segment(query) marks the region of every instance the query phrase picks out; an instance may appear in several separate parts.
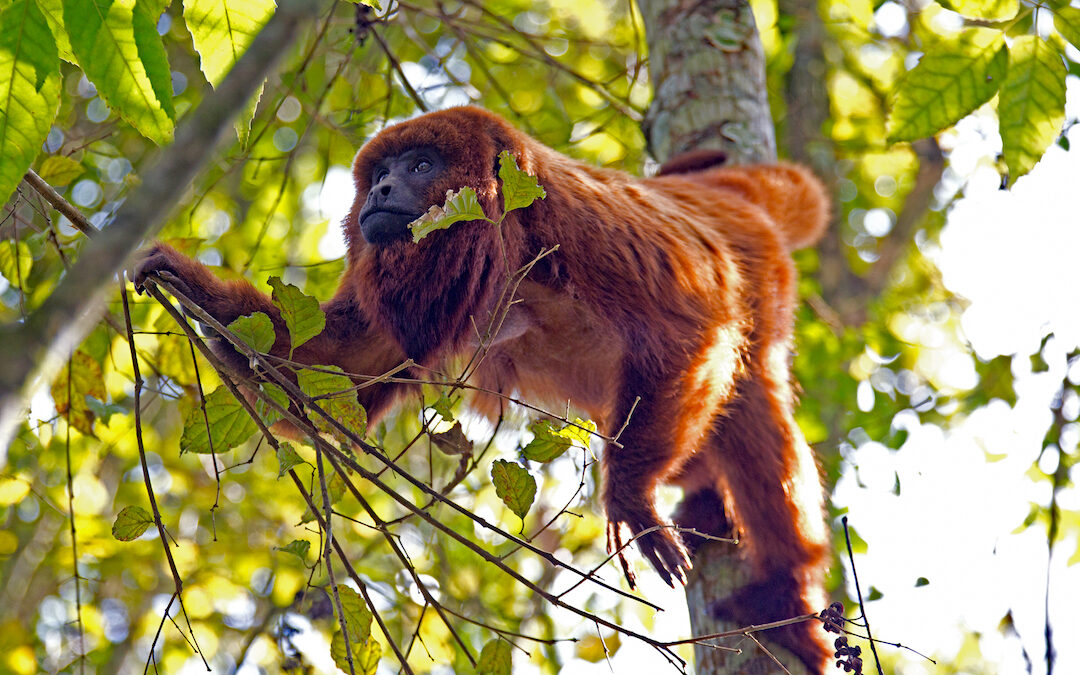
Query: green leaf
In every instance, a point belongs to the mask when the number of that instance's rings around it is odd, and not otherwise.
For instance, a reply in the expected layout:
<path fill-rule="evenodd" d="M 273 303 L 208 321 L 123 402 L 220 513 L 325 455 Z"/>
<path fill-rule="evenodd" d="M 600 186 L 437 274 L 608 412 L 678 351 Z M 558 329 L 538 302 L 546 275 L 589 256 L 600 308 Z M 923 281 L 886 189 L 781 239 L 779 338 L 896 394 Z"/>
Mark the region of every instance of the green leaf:
<path fill-rule="evenodd" d="M 53 35 L 60 58 L 70 63 L 76 63 L 63 23 L 63 13 L 62 0 L 37 0 L 36 4 L 44 16 Z"/>
<path fill-rule="evenodd" d="M 499 177 L 502 183 L 501 191 L 504 205 L 504 214 L 517 209 L 528 207 L 537 199 L 543 199 L 547 196 L 544 188 L 538 185 L 536 177 L 521 171 L 518 167 L 515 159 L 509 152 L 504 150 L 499 155 L 500 166 L 499 171 Z"/>
<path fill-rule="evenodd" d="M 893 93 L 888 124 L 888 136 L 890 142 L 915 140 L 930 136 L 950 126 L 992 98 L 998 90 L 1005 73 L 1008 59 L 1002 31 L 985 28 L 972 28 L 964 31 L 952 40 L 941 42 L 930 52 L 923 56 L 916 66 L 902 77 Z"/>
<path fill-rule="evenodd" d="M 594 633 L 583 636 L 575 646 L 575 653 L 577 657 L 591 663 L 599 663 L 613 656 L 619 649 L 621 645 L 621 640 L 618 632 L 613 632 L 602 640 L 600 636 Z"/>
<path fill-rule="evenodd" d="M 129 411 L 122 406 L 117 404 L 107 404 L 90 395 L 85 395 L 84 398 L 87 408 L 93 415 L 97 419 L 107 425 L 112 416 L 116 414 L 123 414 Z"/>
<path fill-rule="evenodd" d="M 348 631 L 349 643 L 352 650 L 354 668 L 357 675 L 374 675 L 381 657 L 381 646 L 371 635 L 371 624 L 373 615 L 363 598 L 349 586 L 340 583 L 337 588 L 345 625 Z M 345 672 L 349 672 L 349 664 L 346 654 L 344 636 L 339 629 L 332 638 L 331 653 L 336 664 Z"/>
<path fill-rule="evenodd" d="M 281 442 L 277 450 L 276 454 L 279 465 L 279 471 L 278 478 L 282 477 L 294 467 L 305 462 L 297 453 L 291 444 L 287 442 Z"/>
<path fill-rule="evenodd" d="M 414 243 L 418 242 L 436 230 L 443 230 L 458 222 L 485 219 L 486 217 L 478 201 L 477 195 L 474 189 L 466 186 L 457 191 L 447 190 L 445 203 L 441 206 L 433 205 L 424 215 L 407 225 L 412 230 Z"/>
<path fill-rule="evenodd" d="M 915 587 L 921 587 L 926 586 L 930 584 L 929 580 L 925 577 L 920 577 L 916 580 Z"/>
<path fill-rule="evenodd" d="M 568 425 L 557 428 L 552 420 L 540 420 L 529 426 L 529 430 L 534 434 L 534 438 L 522 450 L 522 454 L 527 460 L 542 462 L 548 462 L 562 455 L 566 450 L 575 445 L 588 450 L 590 438 L 590 431 L 595 431 L 596 425 L 592 422 L 579 419 L 574 422 L 580 426 Z"/>
<path fill-rule="evenodd" d="M 234 123 L 234 128 L 236 131 L 241 148 L 246 149 L 250 138 L 251 122 L 256 112 L 265 88 L 265 81 L 257 89 L 245 105 L 238 115 Z"/>
<path fill-rule="evenodd" d="M 239 317 L 228 325 L 229 330 L 249 346 L 261 353 L 266 353 L 272 348 L 276 337 L 272 321 L 265 313 L 256 312 L 250 315 Z"/>
<path fill-rule="evenodd" d="M 1080 8 L 1068 6 L 1054 10 L 1054 26 L 1064 39 L 1080 50 Z"/>
<path fill-rule="evenodd" d="M 270 0 L 183 0 L 183 14 L 186 26 L 191 34 L 194 47 L 199 56 L 200 67 L 208 82 L 216 88 L 247 49 L 256 36 L 275 11 L 275 0 Z"/>
<path fill-rule="evenodd" d="M 200 67 L 208 82 L 216 88 L 247 49 L 256 36 L 275 11 L 275 0 L 232 0 L 225 2 L 218 0 L 184 0 L 184 18 L 200 61 Z M 260 84 L 257 92 L 250 99 L 236 121 L 235 126 L 241 145 L 246 147 L 250 131 L 250 125 L 263 91 L 264 84 Z"/>
<path fill-rule="evenodd" d="M 61 85 L 57 47 L 46 19 L 33 0 L 16 0 L 0 4 L 0 159 L 0 202 L 7 201 L 41 150 L 59 106 Z"/>
<path fill-rule="evenodd" d="M 365 601 L 357 592 L 347 585 L 339 584 L 337 587 L 342 611 L 344 615 L 349 637 L 354 644 L 365 641 L 370 635 L 371 624 L 373 616 Z"/>
<path fill-rule="evenodd" d="M 537 488 L 535 479 L 525 468 L 516 463 L 503 460 L 497 460 L 492 464 L 491 475 L 498 497 L 520 518 L 524 520 L 535 498 Z"/>
<path fill-rule="evenodd" d="M 172 141 L 175 114 L 171 96 L 171 76 L 163 44 L 155 28 L 156 17 L 152 17 L 147 9 L 134 0 L 63 0 L 63 20 L 77 61 L 104 101 L 140 133 L 161 146 Z"/>
<path fill-rule="evenodd" d="M 451 422 L 455 419 L 452 409 L 453 402 L 451 398 L 444 393 L 440 393 L 440 397 L 432 404 L 429 407 L 439 415 L 443 421 Z"/>
<path fill-rule="evenodd" d="M 380 4 L 377 0 L 347 0 L 351 3 L 355 5 L 364 5 L 372 8 L 380 12 L 382 8 Z"/>
<path fill-rule="evenodd" d="M 260 383 L 260 388 L 269 398 L 275 402 L 282 408 L 288 410 L 290 403 L 288 396 L 282 388 L 272 383 L 266 382 Z M 266 426 L 270 426 L 283 419 L 283 415 L 269 405 L 260 398 L 256 402 L 256 410 Z"/>
<path fill-rule="evenodd" d="M 310 542 L 305 540 L 294 540 L 284 547 L 279 547 L 277 550 L 294 555 L 305 562 L 310 549 Z"/>
<path fill-rule="evenodd" d="M 5 239 L 0 242 L 0 275 L 6 278 L 11 285 L 20 288 L 25 288 L 33 263 L 32 251 L 25 241 L 16 241 Z"/>
<path fill-rule="evenodd" d="M 371 636 L 368 639 L 362 642 L 349 642 L 353 652 L 353 667 L 356 675 L 375 675 L 381 655 L 381 644 Z M 332 639 L 331 646 L 331 655 L 335 663 L 342 672 L 349 673 L 349 663 L 346 656 L 345 644 L 341 631 L 336 631 Z"/>
<path fill-rule="evenodd" d="M 91 396 L 99 400 L 106 400 L 107 396 L 101 366 L 93 357 L 79 349 L 72 356 L 69 363 L 62 367 L 50 390 L 58 415 L 67 418 L 72 427 L 87 435 L 93 435 L 93 424 L 95 417 L 86 402 L 86 396 Z M 69 407 L 69 392 L 71 403 Z"/>
<path fill-rule="evenodd" d="M 272 289 L 272 301 L 280 309 L 290 335 L 291 352 L 323 331 L 326 322 L 325 315 L 316 299 L 303 293 L 294 285 L 285 283 L 278 277 L 271 277 L 268 282 Z"/>
<path fill-rule="evenodd" d="M 1009 68 L 999 98 L 998 110 L 1004 157 L 1009 173 L 1010 184 L 1030 170 L 1060 133 L 1064 117 L 1066 71 L 1059 51 L 1037 35 L 1028 35 L 1015 38 L 1009 50 Z"/>
<path fill-rule="evenodd" d="M 38 171 L 39 176 L 46 182 L 55 187 L 67 185 L 83 174 L 85 170 L 81 163 L 67 156 L 52 155 L 43 161 Z"/>
<path fill-rule="evenodd" d="M 575 418 L 573 424 L 568 424 L 559 430 L 559 435 L 573 441 L 575 445 L 584 449 L 589 449 L 592 436 L 597 432 L 597 426 L 594 421 Z"/>
<path fill-rule="evenodd" d="M 1019 0 L 938 0 L 943 6 L 968 18 L 989 21 L 1005 21 L 1014 17 L 1019 10 Z"/>
<path fill-rule="evenodd" d="M 121 510 L 117 515 L 112 526 L 112 536 L 119 541 L 132 541 L 141 536 L 154 522 L 152 514 L 138 506 L 128 506 Z"/>
<path fill-rule="evenodd" d="M 181 453 L 190 452 L 196 453 L 223 452 L 240 444 L 246 440 L 257 430 L 257 426 L 241 405 L 224 386 L 220 386 L 205 398 L 206 415 L 205 419 L 200 407 L 193 408 L 186 417 L 180 443 Z M 209 423 L 209 436 L 206 430 Z"/>
<path fill-rule="evenodd" d="M 511 675 L 512 669 L 512 659 L 511 646 L 507 641 L 497 638 L 490 641 L 483 647 L 476 665 L 476 675 Z"/>
<path fill-rule="evenodd" d="M 310 397 L 333 418 L 359 437 L 363 437 L 366 432 L 366 411 L 358 402 L 354 383 L 338 366 L 317 366 L 320 370 L 304 369 L 297 373 L 298 385 L 303 392 Z M 323 416 L 314 411 L 309 411 L 308 416 L 318 430 L 340 436 Z M 348 439 L 338 438 L 344 442 Z"/>
<path fill-rule="evenodd" d="M 466 437 L 463 432 L 460 422 L 455 422 L 447 432 L 431 433 L 430 436 L 437 448 L 447 455 L 471 455 L 473 448 L 472 444 Z"/>

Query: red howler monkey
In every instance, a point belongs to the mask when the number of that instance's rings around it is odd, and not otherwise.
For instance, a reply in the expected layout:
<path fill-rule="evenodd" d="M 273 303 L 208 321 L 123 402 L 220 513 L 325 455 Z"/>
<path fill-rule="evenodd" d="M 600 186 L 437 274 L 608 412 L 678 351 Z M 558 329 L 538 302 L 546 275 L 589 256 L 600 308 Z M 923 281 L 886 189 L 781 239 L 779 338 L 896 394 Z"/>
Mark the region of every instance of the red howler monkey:
<path fill-rule="evenodd" d="M 715 609 L 742 624 L 766 622 L 811 612 L 824 605 L 821 580 L 828 542 L 816 462 L 793 421 L 789 363 L 796 275 L 789 251 L 814 243 L 827 223 L 828 205 L 820 183 L 804 169 L 789 165 L 699 169 L 722 161 L 700 158 L 659 177 L 642 179 L 580 163 L 544 146 L 492 113 L 470 106 L 431 113 L 386 129 L 360 149 L 353 166 L 356 200 L 344 223 L 349 263 L 336 296 L 323 306 L 328 320 L 324 332 L 298 349 L 293 358 L 303 363 L 339 365 L 349 373 L 380 374 L 408 357 L 435 366 L 477 347 L 476 326 L 487 326 L 508 275 L 556 244 L 559 250 L 539 260 L 518 290 L 518 298 L 472 380 L 479 386 L 555 405 L 570 401 L 612 435 L 629 419 L 617 447 L 609 443 L 601 463 L 609 549 L 619 549 L 631 534 L 664 524 L 653 503 L 659 482 L 678 484 L 686 492 L 674 522 L 712 534 L 739 532 L 757 578 Z M 138 263 L 136 285 L 153 272 L 171 272 L 189 296 L 223 324 L 258 310 L 271 316 L 279 332 L 274 354 L 287 354 L 288 338 L 275 305 L 246 282 L 221 282 L 198 263 L 158 244 Z M 505 150 L 547 190 L 546 199 L 509 214 L 499 229 L 484 221 L 460 222 L 413 244 L 408 225 L 454 188 L 473 187 L 488 218 L 501 216 L 497 155 Z M 670 585 L 690 568 L 687 544 L 667 527 L 636 540 L 640 551 Z M 815 671 L 823 669 L 828 653 L 817 624 L 804 623 L 769 632 Z M 388 383 L 359 391 L 371 419 L 383 414 L 404 389 Z M 243 359 L 234 353 L 233 366 L 243 371 Z"/>

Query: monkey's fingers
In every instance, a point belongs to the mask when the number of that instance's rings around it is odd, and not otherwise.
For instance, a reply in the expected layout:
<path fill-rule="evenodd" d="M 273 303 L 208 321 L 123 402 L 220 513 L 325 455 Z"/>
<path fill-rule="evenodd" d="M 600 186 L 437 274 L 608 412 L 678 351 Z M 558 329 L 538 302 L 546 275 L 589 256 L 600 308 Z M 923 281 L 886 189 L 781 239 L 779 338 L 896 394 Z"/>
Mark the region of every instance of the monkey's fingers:
<path fill-rule="evenodd" d="M 636 588 L 636 577 L 630 566 L 629 562 L 625 555 L 627 543 L 623 541 L 620 532 L 620 523 L 614 522 L 609 520 L 606 527 L 607 551 L 610 554 L 615 554 L 629 586 L 632 590 Z"/>
<path fill-rule="evenodd" d="M 686 585 L 686 574 L 692 566 L 687 551 L 673 535 L 670 529 L 663 529 L 646 535 L 638 540 L 639 547 L 642 553 L 653 566 L 664 581 L 671 587 L 675 587 L 677 582 L 682 585 Z"/>

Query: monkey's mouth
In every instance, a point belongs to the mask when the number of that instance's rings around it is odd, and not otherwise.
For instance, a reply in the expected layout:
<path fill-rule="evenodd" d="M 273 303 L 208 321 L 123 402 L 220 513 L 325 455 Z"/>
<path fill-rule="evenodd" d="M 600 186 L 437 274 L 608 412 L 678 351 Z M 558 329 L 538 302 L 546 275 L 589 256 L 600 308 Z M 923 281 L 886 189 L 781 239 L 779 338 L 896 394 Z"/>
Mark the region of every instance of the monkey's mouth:
<path fill-rule="evenodd" d="M 365 240 L 371 243 L 385 243 L 410 237 L 408 225 L 423 214 L 393 209 L 375 209 L 361 215 L 359 224 Z"/>

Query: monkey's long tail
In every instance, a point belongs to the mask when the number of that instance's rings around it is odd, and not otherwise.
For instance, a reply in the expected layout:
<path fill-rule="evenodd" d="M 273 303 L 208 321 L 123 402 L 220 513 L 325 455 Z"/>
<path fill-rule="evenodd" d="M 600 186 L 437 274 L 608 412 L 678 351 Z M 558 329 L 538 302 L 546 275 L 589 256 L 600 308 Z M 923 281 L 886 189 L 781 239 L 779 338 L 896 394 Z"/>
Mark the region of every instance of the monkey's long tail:
<path fill-rule="evenodd" d="M 820 239 L 831 217 L 831 205 L 823 183 L 808 169 L 797 164 L 781 163 L 769 165 L 756 165 L 724 168 L 708 172 L 708 181 L 741 193 L 750 201 L 765 209 L 784 236 L 789 250 L 794 250 L 812 245 Z"/>

